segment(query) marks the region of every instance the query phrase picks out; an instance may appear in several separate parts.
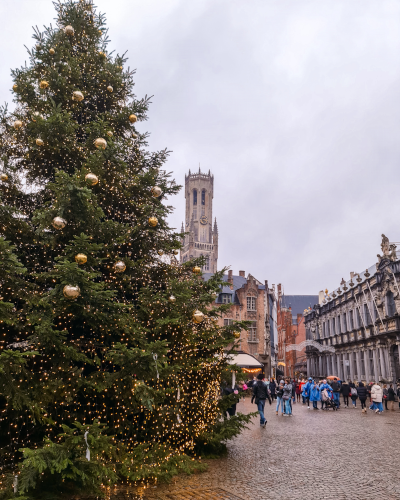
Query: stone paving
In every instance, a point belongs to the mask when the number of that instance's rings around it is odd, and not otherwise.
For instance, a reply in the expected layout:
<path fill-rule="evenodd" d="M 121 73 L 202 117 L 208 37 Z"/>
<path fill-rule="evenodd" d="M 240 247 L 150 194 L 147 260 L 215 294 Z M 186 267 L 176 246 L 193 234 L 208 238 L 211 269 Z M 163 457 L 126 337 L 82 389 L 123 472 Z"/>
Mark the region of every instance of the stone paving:
<path fill-rule="evenodd" d="M 367 414 L 362 414 L 360 409 L 342 408 L 337 412 L 308 410 L 306 406 L 298 403 L 293 405 L 293 418 L 275 415 L 275 407 L 266 405 L 267 428 L 261 428 L 257 418 L 244 433 L 230 443 L 228 456 L 221 459 L 209 461 L 209 470 L 200 474 L 175 478 L 170 485 L 159 485 L 135 494 L 131 492 L 117 494 L 111 499 L 176 500 L 263 500 L 353 499 L 366 500 L 371 499 L 400 500 L 400 411 L 396 402 L 396 410 L 378 415 L 369 410 Z M 255 406 L 247 400 L 238 404 L 238 411 L 247 412 L 255 411 Z"/>

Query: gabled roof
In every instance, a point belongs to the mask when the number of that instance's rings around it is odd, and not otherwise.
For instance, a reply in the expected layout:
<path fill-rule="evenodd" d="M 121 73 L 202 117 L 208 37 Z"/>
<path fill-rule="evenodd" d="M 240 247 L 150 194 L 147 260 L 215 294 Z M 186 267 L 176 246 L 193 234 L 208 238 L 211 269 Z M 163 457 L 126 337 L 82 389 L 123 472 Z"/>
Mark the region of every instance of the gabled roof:
<path fill-rule="evenodd" d="M 244 286 L 247 282 L 247 278 L 240 276 L 232 276 L 233 282 L 233 289 L 230 288 L 230 284 L 223 286 L 220 293 L 229 294 L 233 296 L 231 302 L 239 304 L 239 301 L 237 297 L 236 291 Z M 203 273 L 202 275 L 204 280 L 207 281 L 213 276 L 213 273 Z M 224 274 L 223 277 L 223 282 L 228 282 L 228 275 Z M 265 290 L 265 285 L 258 285 L 258 290 Z M 256 282 L 257 284 L 257 279 Z"/>

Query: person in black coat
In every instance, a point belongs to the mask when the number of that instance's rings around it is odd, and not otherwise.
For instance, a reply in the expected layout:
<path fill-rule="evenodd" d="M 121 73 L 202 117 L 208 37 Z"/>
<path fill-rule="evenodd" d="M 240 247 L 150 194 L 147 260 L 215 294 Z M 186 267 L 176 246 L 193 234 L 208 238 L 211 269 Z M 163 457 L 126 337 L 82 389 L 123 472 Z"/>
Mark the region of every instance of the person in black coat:
<path fill-rule="evenodd" d="M 267 385 L 263 381 L 263 375 L 259 374 L 257 377 L 257 381 L 253 384 L 253 392 L 252 403 L 254 399 L 257 405 L 258 411 L 260 415 L 260 425 L 265 428 L 267 421 L 264 415 L 265 400 L 267 399 L 271 402 Z"/>
<path fill-rule="evenodd" d="M 394 409 L 395 394 L 395 390 L 393 388 L 393 384 L 390 384 L 388 391 L 388 401 L 390 405 L 390 410 L 393 411 Z"/>
<path fill-rule="evenodd" d="M 276 383 L 274 379 L 275 378 L 272 378 L 269 385 L 269 389 L 271 397 L 272 400 L 276 399 Z"/>
<path fill-rule="evenodd" d="M 344 407 L 347 408 L 349 404 L 349 398 L 350 390 L 350 386 L 344 381 L 341 386 L 340 388 L 340 392 L 342 393 L 344 403 Z"/>
<path fill-rule="evenodd" d="M 366 408 L 366 400 L 368 396 L 367 388 L 366 388 L 362 382 L 360 382 L 357 388 L 357 392 L 361 405 L 363 414 L 364 413 L 367 411 Z"/>

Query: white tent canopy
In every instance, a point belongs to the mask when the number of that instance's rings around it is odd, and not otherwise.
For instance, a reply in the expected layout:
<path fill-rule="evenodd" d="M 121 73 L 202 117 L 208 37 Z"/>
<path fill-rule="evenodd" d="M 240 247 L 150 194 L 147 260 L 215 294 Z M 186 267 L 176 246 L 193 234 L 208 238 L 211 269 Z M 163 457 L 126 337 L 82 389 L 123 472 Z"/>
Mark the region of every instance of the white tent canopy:
<path fill-rule="evenodd" d="M 229 355 L 228 359 L 228 363 L 231 364 L 235 364 L 242 368 L 263 368 L 263 364 L 259 362 L 256 358 L 251 355 L 244 353 L 239 353 L 235 355 Z"/>

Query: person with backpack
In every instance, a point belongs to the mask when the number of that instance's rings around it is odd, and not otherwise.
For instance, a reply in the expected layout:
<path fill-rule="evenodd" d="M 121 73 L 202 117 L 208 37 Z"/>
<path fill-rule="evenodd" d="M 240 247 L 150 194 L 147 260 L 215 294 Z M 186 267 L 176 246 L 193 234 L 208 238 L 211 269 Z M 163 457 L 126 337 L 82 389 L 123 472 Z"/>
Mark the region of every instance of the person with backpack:
<path fill-rule="evenodd" d="M 310 396 L 311 390 L 314 384 L 313 378 L 309 377 L 308 382 L 305 384 L 304 388 L 305 400 L 309 410 L 310 408 Z"/>
<path fill-rule="evenodd" d="M 340 391 L 342 393 L 344 406 L 346 408 L 348 408 L 349 404 L 350 387 L 346 381 L 344 381 L 341 386 Z"/>
<path fill-rule="evenodd" d="M 283 393 L 282 398 L 285 404 L 285 412 L 284 416 L 292 416 L 291 397 L 292 399 L 292 385 L 289 378 L 285 379 L 285 384 L 283 388 Z"/>
<path fill-rule="evenodd" d="M 360 400 L 362 411 L 364 413 L 368 412 L 367 411 L 366 406 L 366 400 L 368 395 L 367 390 L 367 389 L 362 382 L 360 382 L 357 388 L 357 393 Z"/>
<path fill-rule="evenodd" d="M 333 380 L 331 384 L 332 389 L 333 393 L 333 398 L 336 405 L 339 410 L 340 406 L 340 385 L 339 381 Z"/>
<path fill-rule="evenodd" d="M 371 389 L 371 396 L 374 406 L 375 412 L 379 414 L 383 413 L 382 398 L 383 400 L 383 391 L 379 384 L 375 382 Z"/>
<path fill-rule="evenodd" d="M 356 409 L 356 403 L 358 396 L 357 390 L 356 386 L 354 382 L 350 382 L 349 384 L 350 390 L 350 394 L 352 402 L 353 408 L 354 409 Z"/>
<path fill-rule="evenodd" d="M 310 393 L 310 400 L 313 404 L 313 409 L 315 410 L 319 410 L 317 403 L 317 402 L 322 400 L 321 399 L 320 389 L 318 385 L 319 384 L 314 383 Z"/>
<path fill-rule="evenodd" d="M 299 403 L 300 403 L 301 397 L 302 388 L 301 387 L 301 383 L 300 379 L 299 379 L 296 385 L 295 394 L 296 392 L 296 402 Z"/>
<path fill-rule="evenodd" d="M 260 415 L 260 426 L 265 427 L 267 423 L 264 415 L 265 399 L 269 399 L 268 388 L 263 381 L 263 374 L 259 374 L 257 377 L 257 381 L 253 384 L 253 393 L 252 402 L 254 400 Z"/>

